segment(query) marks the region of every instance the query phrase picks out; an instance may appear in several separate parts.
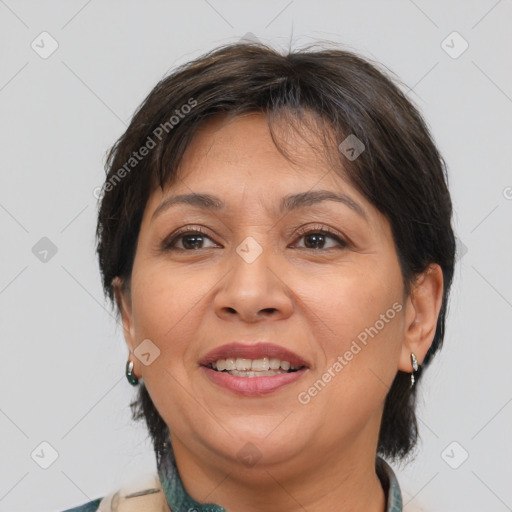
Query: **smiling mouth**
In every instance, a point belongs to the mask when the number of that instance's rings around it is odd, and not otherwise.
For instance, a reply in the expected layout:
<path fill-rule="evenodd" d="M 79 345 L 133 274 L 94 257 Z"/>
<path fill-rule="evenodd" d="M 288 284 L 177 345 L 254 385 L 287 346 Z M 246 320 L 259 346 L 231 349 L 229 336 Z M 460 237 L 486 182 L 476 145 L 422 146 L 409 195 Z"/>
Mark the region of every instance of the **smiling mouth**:
<path fill-rule="evenodd" d="M 228 374 L 233 376 L 253 378 L 256 377 L 268 377 L 296 372 L 306 367 L 293 365 L 289 361 L 266 357 L 258 359 L 234 358 L 220 359 L 207 365 L 206 367 L 217 372 Z"/>

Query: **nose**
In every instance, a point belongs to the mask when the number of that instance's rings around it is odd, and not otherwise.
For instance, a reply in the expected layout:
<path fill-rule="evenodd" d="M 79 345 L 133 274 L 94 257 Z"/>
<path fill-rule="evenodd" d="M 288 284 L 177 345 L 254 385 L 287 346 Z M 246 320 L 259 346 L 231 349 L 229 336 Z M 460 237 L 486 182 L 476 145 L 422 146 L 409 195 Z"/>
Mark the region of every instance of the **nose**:
<path fill-rule="evenodd" d="M 227 275 L 215 297 L 213 303 L 216 315 L 224 320 L 254 323 L 264 320 L 281 320 L 289 317 L 293 310 L 293 303 L 290 290 L 285 282 L 281 279 L 282 269 L 267 248 L 254 261 L 246 260 L 234 250 L 230 261 L 231 270 Z"/>

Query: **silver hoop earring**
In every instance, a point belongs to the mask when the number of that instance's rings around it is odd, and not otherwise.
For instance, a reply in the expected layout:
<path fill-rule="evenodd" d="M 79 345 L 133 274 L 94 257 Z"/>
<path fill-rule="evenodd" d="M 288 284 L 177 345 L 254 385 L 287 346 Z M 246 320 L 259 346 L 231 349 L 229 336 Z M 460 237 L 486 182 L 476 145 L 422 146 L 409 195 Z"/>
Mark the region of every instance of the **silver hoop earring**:
<path fill-rule="evenodd" d="M 413 372 L 412 370 L 411 377 L 411 388 L 414 386 L 415 382 L 415 372 L 417 372 L 419 368 L 418 362 L 416 357 L 414 353 L 411 353 L 411 361 Z"/>
<path fill-rule="evenodd" d="M 134 386 L 138 386 L 139 380 L 135 375 L 133 371 L 134 365 L 134 363 L 130 358 L 127 362 L 126 367 L 125 374 L 126 372 L 126 377 L 129 383 Z"/>

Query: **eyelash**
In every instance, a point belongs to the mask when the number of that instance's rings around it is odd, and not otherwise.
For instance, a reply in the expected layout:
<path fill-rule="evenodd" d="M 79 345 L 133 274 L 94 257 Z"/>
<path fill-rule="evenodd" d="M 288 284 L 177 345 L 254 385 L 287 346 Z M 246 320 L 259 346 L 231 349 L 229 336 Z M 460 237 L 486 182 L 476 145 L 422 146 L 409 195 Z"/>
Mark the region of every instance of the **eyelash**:
<path fill-rule="evenodd" d="M 213 241 L 209 235 L 199 226 L 185 226 L 176 233 L 174 233 L 169 241 L 164 241 L 161 248 L 165 251 L 176 251 L 191 252 L 195 250 L 193 248 L 192 250 L 173 247 L 178 240 L 188 235 L 202 235 Z M 299 239 L 307 235 L 314 234 L 319 234 L 327 236 L 333 239 L 339 244 L 340 248 L 344 248 L 348 247 L 348 243 L 337 233 L 324 225 L 316 225 L 312 227 L 308 226 L 299 229 L 297 233 L 297 238 Z M 314 251 L 323 251 L 331 249 L 317 249 L 301 248 L 304 249 Z"/>

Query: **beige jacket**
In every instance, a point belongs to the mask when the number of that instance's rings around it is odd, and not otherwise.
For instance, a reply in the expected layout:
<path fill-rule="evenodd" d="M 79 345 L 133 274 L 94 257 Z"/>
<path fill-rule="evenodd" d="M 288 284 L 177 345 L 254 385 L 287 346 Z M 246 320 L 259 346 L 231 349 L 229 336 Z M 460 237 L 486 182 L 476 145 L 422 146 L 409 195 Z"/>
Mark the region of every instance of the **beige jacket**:
<path fill-rule="evenodd" d="M 158 475 L 139 485 L 131 485 L 103 498 L 99 505 L 98 512 L 171 512 L 167 504 Z"/>

